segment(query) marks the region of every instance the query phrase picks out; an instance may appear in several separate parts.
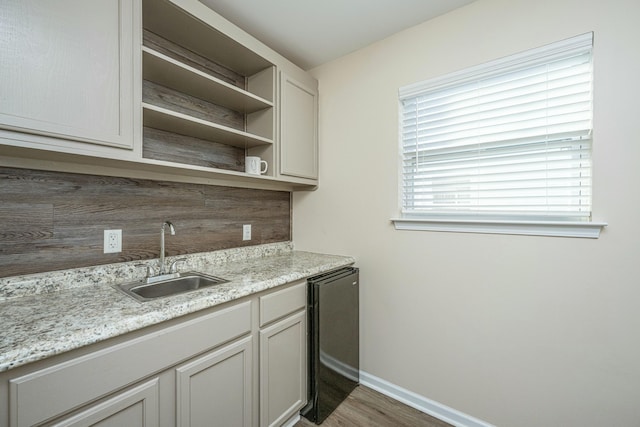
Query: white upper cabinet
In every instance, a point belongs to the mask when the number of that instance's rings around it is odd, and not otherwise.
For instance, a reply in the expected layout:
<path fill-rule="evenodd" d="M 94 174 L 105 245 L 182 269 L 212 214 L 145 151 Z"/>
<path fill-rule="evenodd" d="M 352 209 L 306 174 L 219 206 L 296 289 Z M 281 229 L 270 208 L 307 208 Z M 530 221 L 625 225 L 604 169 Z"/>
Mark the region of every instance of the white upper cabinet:
<path fill-rule="evenodd" d="M 302 178 L 318 179 L 317 105 L 317 91 L 313 88 L 303 84 L 281 71 L 280 91 L 280 173 L 284 175 Z"/>
<path fill-rule="evenodd" d="M 136 2 L 129 0 L 73 0 L 55 1 L 33 0 L 3 0 L 0 6 L 0 129 L 19 132 L 11 138 L 27 141 L 36 141 L 35 135 L 123 148 L 132 148 L 134 136 L 134 54 L 139 54 L 134 47 L 135 15 Z"/>
<path fill-rule="evenodd" d="M 0 0 L 0 148 L 0 166 L 18 167 L 105 175 L 293 191 L 314 189 L 317 184 L 317 81 L 310 75 L 197 0 Z M 245 156 L 257 156 L 268 163 L 268 169 L 261 176 L 245 173 Z"/>

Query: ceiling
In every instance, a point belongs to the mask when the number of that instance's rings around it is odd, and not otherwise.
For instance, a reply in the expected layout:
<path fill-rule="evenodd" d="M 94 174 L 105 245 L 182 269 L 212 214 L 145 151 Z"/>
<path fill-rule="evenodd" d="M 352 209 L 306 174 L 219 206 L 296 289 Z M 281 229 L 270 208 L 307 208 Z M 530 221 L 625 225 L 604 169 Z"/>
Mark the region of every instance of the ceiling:
<path fill-rule="evenodd" d="M 274 0 L 199 0 L 203 3 L 299 66 L 307 70 L 357 50 L 400 31 L 470 3 L 475 0 Z"/>

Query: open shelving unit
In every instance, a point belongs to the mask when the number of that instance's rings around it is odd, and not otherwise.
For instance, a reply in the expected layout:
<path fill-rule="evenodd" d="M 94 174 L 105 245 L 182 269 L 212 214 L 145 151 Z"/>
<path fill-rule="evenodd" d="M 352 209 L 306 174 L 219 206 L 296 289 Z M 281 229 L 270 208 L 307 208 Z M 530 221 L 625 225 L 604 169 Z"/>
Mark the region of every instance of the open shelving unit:
<path fill-rule="evenodd" d="M 268 175 L 274 174 L 275 104 L 276 70 L 275 65 L 166 0 L 143 0 L 144 40 L 142 50 L 142 66 L 145 83 L 142 106 L 144 132 L 143 141 L 143 157 L 151 160 L 170 161 L 202 167 L 202 157 L 211 158 L 212 168 L 240 172 L 244 171 L 244 155 L 258 155 L 270 164 Z M 216 151 L 225 153 L 216 159 Z M 228 146 L 234 151 L 230 157 Z M 153 132 L 154 138 L 148 137 Z"/>

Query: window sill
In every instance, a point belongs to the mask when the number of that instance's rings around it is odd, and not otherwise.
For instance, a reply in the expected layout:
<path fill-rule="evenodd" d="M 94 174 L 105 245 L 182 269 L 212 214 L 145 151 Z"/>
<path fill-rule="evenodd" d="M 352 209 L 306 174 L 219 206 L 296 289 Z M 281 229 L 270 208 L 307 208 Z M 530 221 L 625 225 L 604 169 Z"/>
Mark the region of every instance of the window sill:
<path fill-rule="evenodd" d="M 391 218 L 397 230 L 436 231 L 493 234 L 525 235 L 598 239 L 601 231 L 608 224 L 603 222 L 591 222 L 533 221 L 468 220 L 458 220 L 411 218 Z"/>

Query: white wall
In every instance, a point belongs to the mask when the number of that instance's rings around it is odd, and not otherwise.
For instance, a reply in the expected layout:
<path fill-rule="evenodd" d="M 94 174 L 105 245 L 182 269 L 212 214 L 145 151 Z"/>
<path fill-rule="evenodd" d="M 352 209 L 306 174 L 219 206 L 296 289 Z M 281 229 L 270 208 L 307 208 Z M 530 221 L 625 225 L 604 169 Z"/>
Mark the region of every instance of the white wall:
<path fill-rule="evenodd" d="M 296 249 L 355 255 L 361 268 L 361 368 L 368 373 L 498 426 L 640 426 L 640 214 L 640 191 L 630 186 L 640 184 L 640 44 L 640 0 L 478 0 L 468 6 L 417 26 L 312 71 L 320 83 L 321 186 L 315 193 L 294 193 L 294 241 Z M 610 223 L 598 240 L 540 237 L 395 231 L 389 219 L 398 213 L 397 174 L 397 90 L 401 86 L 586 32 L 594 30 L 594 219 Z"/>

